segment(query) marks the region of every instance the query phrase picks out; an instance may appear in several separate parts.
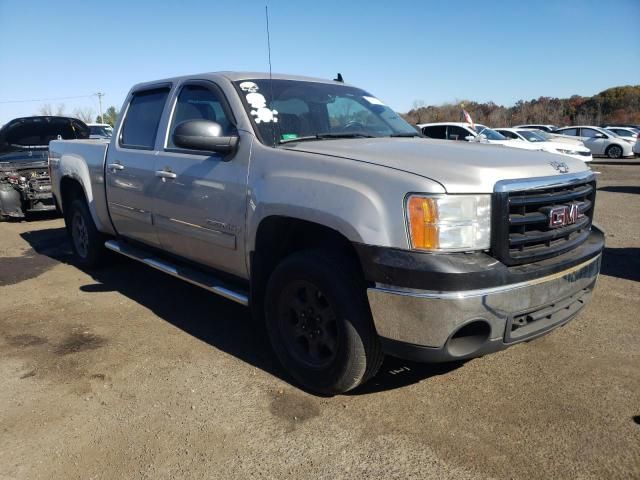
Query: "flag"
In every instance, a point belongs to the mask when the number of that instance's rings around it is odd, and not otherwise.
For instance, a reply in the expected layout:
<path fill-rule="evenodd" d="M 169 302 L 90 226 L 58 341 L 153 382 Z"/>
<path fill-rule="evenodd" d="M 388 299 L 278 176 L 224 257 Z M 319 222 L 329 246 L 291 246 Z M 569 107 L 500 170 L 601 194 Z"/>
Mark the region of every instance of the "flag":
<path fill-rule="evenodd" d="M 475 126 L 471 117 L 469 113 L 464 109 L 463 110 L 463 114 L 466 121 L 468 123 L 472 126 L 470 127 L 475 130 Z"/>

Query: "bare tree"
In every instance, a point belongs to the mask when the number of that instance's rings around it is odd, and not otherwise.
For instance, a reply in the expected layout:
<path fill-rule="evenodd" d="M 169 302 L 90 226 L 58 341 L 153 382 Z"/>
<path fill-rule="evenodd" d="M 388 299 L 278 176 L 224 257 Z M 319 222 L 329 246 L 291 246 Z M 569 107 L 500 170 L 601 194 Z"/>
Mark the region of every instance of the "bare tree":
<path fill-rule="evenodd" d="M 53 109 L 51 105 L 51 104 L 46 103 L 48 104 L 44 104 L 39 107 L 38 112 L 40 115 L 49 116 L 53 115 Z"/>
<path fill-rule="evenodd" d="M 56 115 L 59 116 L 64 116 L 65 114 L 65 106 L 62 102 L 62 104 L 58 104 L 56 110 Z"/>
<path fill-rule="evenodd" d="M 86 123 L 92 123 L 95 113 L 94 109 L 90 107 L 84 107 L 82 108 L 77 108 L 73 111 L 73 115 L 77 118 L 81 120 Z"/>

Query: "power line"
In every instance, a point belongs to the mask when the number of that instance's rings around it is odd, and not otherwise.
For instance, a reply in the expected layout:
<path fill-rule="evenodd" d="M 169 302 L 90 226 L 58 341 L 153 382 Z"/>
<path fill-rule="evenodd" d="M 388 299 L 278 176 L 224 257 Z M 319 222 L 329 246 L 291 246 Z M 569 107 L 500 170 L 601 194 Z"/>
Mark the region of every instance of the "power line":
<path fill-rule="evenodd" d="M 14 100 L 0 101 L 0 104 L 18 103 L 41 102 L 52 101 L 63 100 L 74 99 L 85 98 L 89 98 L 95 96 L 96 94 L 90 95 L 73 96 L 63 97 L 58 97 L 46 98 L 36 99 Z"/>

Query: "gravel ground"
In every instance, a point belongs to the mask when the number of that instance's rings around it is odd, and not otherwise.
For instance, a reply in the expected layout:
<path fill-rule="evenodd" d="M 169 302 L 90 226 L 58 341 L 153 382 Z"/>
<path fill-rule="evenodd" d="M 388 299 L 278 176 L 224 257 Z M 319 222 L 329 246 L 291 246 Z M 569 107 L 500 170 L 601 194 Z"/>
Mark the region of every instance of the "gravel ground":
<path fill-rule="evenodd" d="M 456 478 L 574 478 L 587 479 L 640 478 L 640 166 L 593 166 L 601 172 L 596 218 L 608 233 L 602 273 L 591 304 L 571 324 L 535 341 L 459 365 L 428 366 L 387 359 L 380 374 L 372 382 L 352 394 L 330 398 L 313 397 L 291 385 L 243 308 L 124 258 L 104 269 L 90 274 L 73 266 L 61 219 L 0 224 L 0 474 L 2 479 L 179 478 Z"/>

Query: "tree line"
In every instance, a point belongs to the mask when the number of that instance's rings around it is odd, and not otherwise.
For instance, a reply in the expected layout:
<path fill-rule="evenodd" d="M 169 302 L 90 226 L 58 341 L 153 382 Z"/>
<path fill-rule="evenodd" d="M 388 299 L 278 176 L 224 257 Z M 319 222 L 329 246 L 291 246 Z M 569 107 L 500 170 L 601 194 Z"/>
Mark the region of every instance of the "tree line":
<path fill-rule="evenodd" d="M 586 124 L 591 125 L 599 125 L 605 123 L 627 123 L 636 124 L 640 123 L 640 85 L 622 86 L 610 88 L 590 97 L 575 95 L 568 98 L 541 97 L 527 101 L 521 100 L 511 107 L 507 107 L 490 102 L 482 103 L 466 100 L 434 106 L 427 106 L 424 101 L 417 100 L 410 111 L 402 115 L 407 121 L 413 124 L 435 122 L 462 121 L 462 107 L 469 113 L 475 122 L 495 127 L 502 127 L 523 124 L 553 124 L 558 126 Z"/>
<path fill-rule="evenodd" d="M 102 117 L 91 107 L 76 108 L 70 113 L 66 113 L 66 106 L 63 104 L 59 104 L 54 107 L 50 104 L 43 104 L 38 110 L 38 114 L 48 116 L 71 116 L 79 119 L 86 123 L 105 123 L 114 127 L 118 114 L 118 110 L 113 106 L 108 107 L 103 113 Z"/>

